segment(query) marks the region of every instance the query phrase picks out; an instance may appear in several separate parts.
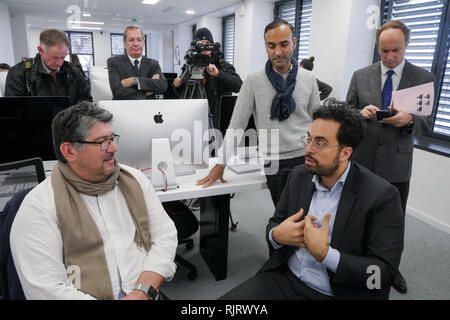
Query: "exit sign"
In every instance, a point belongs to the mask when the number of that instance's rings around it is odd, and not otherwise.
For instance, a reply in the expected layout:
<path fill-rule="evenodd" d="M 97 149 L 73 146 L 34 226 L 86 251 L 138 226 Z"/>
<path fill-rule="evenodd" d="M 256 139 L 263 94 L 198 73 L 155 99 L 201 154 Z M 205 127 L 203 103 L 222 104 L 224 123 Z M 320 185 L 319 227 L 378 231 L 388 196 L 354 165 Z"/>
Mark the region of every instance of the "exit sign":
<path fill-rule="evenodd" d="M 138 19 L 136 18 L 131 18 L 131 22 L 138 22 Z"/>

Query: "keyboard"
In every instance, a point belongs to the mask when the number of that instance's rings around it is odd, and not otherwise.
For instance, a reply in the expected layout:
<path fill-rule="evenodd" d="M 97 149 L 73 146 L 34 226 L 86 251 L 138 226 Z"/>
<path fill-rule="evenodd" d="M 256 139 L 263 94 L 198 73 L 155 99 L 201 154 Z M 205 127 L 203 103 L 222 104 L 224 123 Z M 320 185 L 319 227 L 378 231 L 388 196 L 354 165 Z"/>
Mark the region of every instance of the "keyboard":
<path fill-rule="evenodd" d="M 35 187 L 38 183 L 36 182 L 25 182 L 27 183 L 8 184 L 4 184 L 0 185 L 0 198 L 3 197 L 11 197 L 16 193 L 22 190 Z"/>
<path fill-rule="evenodd" d="M 261 171 L 263 167 L 262 163 L 255 163 L 251 162 L 253 163 L 241 163 L 229 165 L 226 167 L 239 174 L 241 174 L 254 172 L 258 172 Z"/>

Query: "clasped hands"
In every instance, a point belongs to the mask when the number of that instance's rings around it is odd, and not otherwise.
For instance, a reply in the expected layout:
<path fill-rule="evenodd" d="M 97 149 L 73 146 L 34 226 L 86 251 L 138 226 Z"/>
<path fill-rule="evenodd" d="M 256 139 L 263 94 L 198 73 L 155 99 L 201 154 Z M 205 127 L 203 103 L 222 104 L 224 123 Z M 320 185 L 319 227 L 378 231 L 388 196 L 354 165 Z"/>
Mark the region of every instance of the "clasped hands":
<path fill-rule="evenodd" d="M 328 254 L 329 242 L 328 243 L 329 235 L 329 224 L 331 217 L 330 213 L 326 214 L 320 228 L 314 221 L 318 220 L 315 216 L 306 215 L 302 221 L 298 222 L 298 221 L 304 214 L 304 209 L 301 209 L 300 211 L 289 217 L 272 230 L 272 237 L 275 242 L 281 245 L 286 245 L 299 247 L 307 249 L 317 261 L 322 262 Z"/>
<path fill-rule="evenodd" d="M 385 118 L 379 121 L 381 123 L 388 124 L 392 125 L 396 127 L 402 127 L 406 126 L 413 121 L 413 116 L 410 114 L 394 107 L 394 112 L 397 113 L 393 116 L 388 118 Z M 380 108 L 376 106 L 372 105 L 367 105 L 367 106 L 363 108 L 360 112 L 361 115 L 366 119 L 370 119 L 375 116 L 376 116 L 376 111 L 380 110 Z"/>

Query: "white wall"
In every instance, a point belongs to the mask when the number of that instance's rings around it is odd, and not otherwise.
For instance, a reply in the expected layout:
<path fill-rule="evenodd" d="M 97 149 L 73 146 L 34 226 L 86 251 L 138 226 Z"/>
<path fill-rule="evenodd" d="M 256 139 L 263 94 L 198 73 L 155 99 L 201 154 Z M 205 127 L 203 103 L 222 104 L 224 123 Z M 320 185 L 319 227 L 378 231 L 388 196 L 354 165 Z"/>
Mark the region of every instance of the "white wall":
<path fill-rule="evenodd" d="M 267 60 L 267 55 L 264 40 L 264 29 L 267 24 L 274 20 L 274 15 L 273 11 L 274 7 L 274 3 L 270 1 L 246 0 L 237 6 L 235 17 L 235 50 L 234 65 L 237 72 L 243 80 L 251 73 L 261 68 L 263 68 Z"/>
<path fill-rule="evenodd" d="M 13 17 L 10 17 L 11 21 L 11 29 L 14 30 L 12 40 L 13 38 L 14 57 L 15 63 L 21 62 L 23 57 L 28 57 L 29 52 L 28 45 L 27 21 L 26 15 L 20 14 L 22 15 L 17 15 Z"/>
<path fill-rule="evenodd" d="M 206 15 L 201 17 L 200 17 L 197 22 L 197 30 L 203 27 L 204 27 L 211 31 L 211 33 L 213 37 L 214 42 L 220 42 L 222 45 L 222 17 L 219 17 L 210 15 Z"/>
<path fill-rule="evenodd" d="M 11 29 L 10 18 L 9 13 L 9 9 L 7 5 L 1 2 L 0 3 L 0 37 L 1 41 L 0 52 L 0 63 L 6 63 L 12 66 L 15 64 L 14 52 L 13 45 Z"/>
<path fill-rule="evenodd" d="M 379 0 L 314 0 L 312 7 L 312 18 L 310 39 L 309 56 L 315 56 L 315 66 L 313 71 L 316 77 L 332 86 L 333 90 L 331 95 L 341 100 L 345 100 L 346 95 L 351 77 L 354 71 L 370 64 L 372 60 L 375 37 L 375 29 L 369 29 L 367 22 L 371 20 L 372 13 L 365 12 L 370 6 L 379 5 Z"/>
<path fill-rule="evenodd" d="M 103 32 L 101 33 L 97 31 L 95 31 L 94 33 L 93 31 L 94 53 L 94 58 L 95 66 L 106 66 L 107 64 L 107 59 L 112 56 L 111 55 L 110 34 L 109 32 Z"/>
<path fill-rule="evenodd" d="M 174 30 L 174 49 L 177 54 L 176 60 L 174 60 L 174 73 L 175 71 L 179 77 L 181 74 L 181 67 L 185 64 L 184 56 L 187 50 L 189 49 L 192 38 L 192 28 L 194 23 L 196 22 L 192 21 L 191 22 L 178 25 Z"/>
<path fill-rule="evenodd" d="M 439 155 L 419 149 L 414 149 L 412 175 L 410 185 L 410 191 L 407 206 L 407 213 L 420 219 L 439 229 L 450 234 L 450 158 Z"/>

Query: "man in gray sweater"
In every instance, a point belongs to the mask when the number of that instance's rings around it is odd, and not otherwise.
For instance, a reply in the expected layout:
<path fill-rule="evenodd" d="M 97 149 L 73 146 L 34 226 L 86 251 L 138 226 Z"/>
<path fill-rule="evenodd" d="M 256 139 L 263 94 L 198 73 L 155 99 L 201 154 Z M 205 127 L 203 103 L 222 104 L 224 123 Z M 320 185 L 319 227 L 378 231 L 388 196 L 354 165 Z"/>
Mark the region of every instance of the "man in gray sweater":
<path fill-rule="evenodd" d="M 268 59 L 265 67 L 249 75 L 244 82 L 235 105 L 234 111 L 221 148 L 218 153 L 219 160 L 206 177 L 196 183 L 208 188 L 218 179 L 222 182 L 226 182 L 223 177 L 226 164 L 235 151 L 234 139 L 237 135 L 239 142 L 242 135 L 238 133 L 246 128 L 249 118 L 253 114 L 258 134 L 259 150 L 263 155 L 265 162 L 265 171 L 268 187 L 275 206 L 278 199 L 280 174 L 282 170 L 304 163 L 305 147 L 301 142 L 301 137 L 307 135 L 307 130 L 312 122 L 312 114 L 315 107 L 319 105 L 319 95 L 316 80 L 312 73 L 298 66 L 297 61 L 292 57 L 297 40 L 293 35 L 293 26 L 284 20 L 278 19 L 267 25 L 264 32 L 264 36 Z"/>

